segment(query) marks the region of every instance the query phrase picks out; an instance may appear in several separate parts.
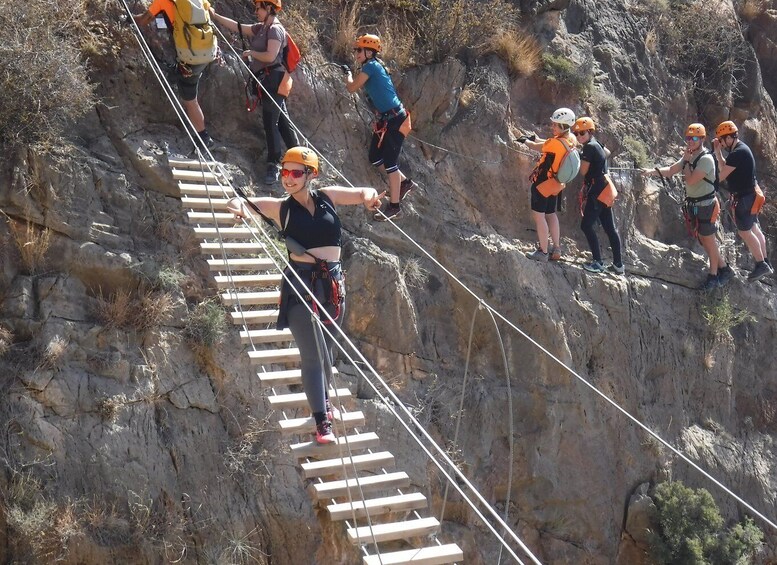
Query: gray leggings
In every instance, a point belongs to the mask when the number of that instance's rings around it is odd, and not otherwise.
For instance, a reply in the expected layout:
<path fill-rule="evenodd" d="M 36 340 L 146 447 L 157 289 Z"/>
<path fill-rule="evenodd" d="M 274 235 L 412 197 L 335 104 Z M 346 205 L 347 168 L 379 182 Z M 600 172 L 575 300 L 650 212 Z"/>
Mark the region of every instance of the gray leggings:
<path fill-rule="evenodd" d="M 334 360 L 335 350 L 333 340 L 323 332 L 318 324 L 313 322 L 310 312 L 305 305 L 297 302 L 289 307 L 288 314 L 288 324 L 300 353 L 301 359 L 301 372 L 304 390 L 311 412 L 321 414 L 326 412 L 327 387 L 331 385 L 328 381 L 329 372 L 325 366 L 331 367 Z M 345 311 L 345 302 L 343 298 L 339 315 L 335 320 L 339 324 L 343 318 Z M 323 356 L 323 360 L 319 354 L 319 347 Z M 329 310 L 330 315 L 334 314 L 333 310 Z M 319 341 L 317 346 L 317 333 Z"/>

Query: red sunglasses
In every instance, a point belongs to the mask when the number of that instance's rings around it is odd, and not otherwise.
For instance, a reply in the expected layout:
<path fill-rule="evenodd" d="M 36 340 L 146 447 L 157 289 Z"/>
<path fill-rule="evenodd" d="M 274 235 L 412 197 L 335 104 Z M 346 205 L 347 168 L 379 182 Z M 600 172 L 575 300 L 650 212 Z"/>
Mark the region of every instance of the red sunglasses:
<path fill-rule="evenodd" d="M 292 170 L 283 168 L 281 171 L 281 176 L 284 178 L 291 176 L 294 179 L 300 179 L 306 174 L 306 170 L 296 170 L 298 169 Z"/>

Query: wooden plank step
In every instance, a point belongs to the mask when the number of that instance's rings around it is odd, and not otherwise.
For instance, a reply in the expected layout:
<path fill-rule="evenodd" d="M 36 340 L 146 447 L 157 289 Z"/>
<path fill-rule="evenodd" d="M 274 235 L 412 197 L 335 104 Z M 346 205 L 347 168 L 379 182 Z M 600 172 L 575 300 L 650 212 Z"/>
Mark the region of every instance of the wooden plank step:
<path fill-rule="evenodd" d="M 227 264 L 234 271 L 247 271 L 270 270 L 276 270 L 275 264 L 269 257 L 237 258 L 233 258 L 225 259 L 208 259 L 207 262 L 211 271 L 226 271 Z"/>
<path fill-rule="evenodd" d="M 171 168 L 179 169 L 200 170 L 204 168 L 209 171 L 209 168 L 215 168 L 221 164 L 213 161 L 202 161 L 195 159 L 168 159 L 168 163 Z"/>
<path fill-rule="evenodd" d="M 311 415 L 310 417 L 296 418 L 279 421 L 281 432 L 287 434 L 294 434 L 315 433 L 315 420 Z M 352 412 L 340 412 L 340 417 L 335 419 L 333 426 L 335 433 L 339 433 L 345 425 L 345 429 L 364 426 L 365 420 L 365 415 L 360 411 Z"/>
<path fill-rule="evenodd" d="M 308 492 L 314 500 L 329 499 L 342 496 L 347 496 L 349 491 L 352 497 L 360 497 L 361 492 L 371 492 L 408 487 L 410 483 L 410 478 L 404 471 L 355 478 L 321 483 L 313 483 L 308 488 Z"/>
<path fill-rule="evenodd" d="M 213 277 L 219 289 L 225 289 L 235 287 L 259 287 L 276 286 L 280 285 L 283 279 L 281 274 L 262 274 L 258 275 L 232 275 L 231 277 L 227 275 L 218 275 Z"/>
<path fill-rule="evenodd" d="M 321 476 L 334 475 L 342 475 L 344 465 L 347 472 L 352 472 L 355 468 L 357 471 L 382 468 L 393 466 L 395 461 L 392 453 L 385 451 L 358 455 L 351 457 L 338 458 L 306 462 L 301 465 L 305 478 L 313 478 Z"/>
<path fill-rule="evenodd" d="M 298 384 L 302 384 L 301 377 L 301 369 L 293 369 L 291 370 L 286 370 L 267 372 L 260 372 L 256 374 L 258 376 L 262 385 L 267 386 L 276 386 Z M 337 369 L 333 367 L 332 370 L 334 375 L 338 374 Z"/>
<path fill-rule="evenodd" d="M 464 556 L 463 551 L 455 544 L 447 544 L 445 545 L 428 547 L 385 553 L 378 555 L 371 555 L 363 557 L 363 565 L 443 565 L 464 561 Z"/>
<path fill-rule="evenodd" d="M 247 352 L 252 365 L 263 365 L 277 363 L 296 363 L 301 361 L 299 349 L 295 348 L 287 348 L 249 351 Z"/>
<path fill-rule="evenodd" d="M 290 448 L 293 455 L 298 458 L 315 458 L 324 459 L 338 457 L 342 457 L 348 454 L 349 447 L 351 452 L 364 449 L 371 449 L 377 447 L 380 442 L 378 435 L 372 432 L 351 435 L 346 437 L 340 436 L 336 438 L 336 442 L 330 444 L 320 445 L 315 440 L 291 445 Z"/>
<path fill-rule="evenodd" d="M 425 518 L 382 524 L 347 529 L 347 533 L 349 540 L 353 544 L 378 542 L 382 542 L 424 536 L 437 532 L 440 526 L 439 521 L 434 517 Z"/>
<path fill-rule="evenodd" d="M 212 227 L 197 227 L 199 226 L 193 228 L 195 235 L 201 238 L 212 238 L 214 239 L 221 238 L 249 240 L 255 238 L 255 236 L 259 236 L 259 231 L 250 229 L 246 227 L 222 227 L 218 228 Z"/>
<path fill-rule="evenodd" d="M 200 247 L 203 254 L 208 254 L 220 256 L 224 250 L 230 255 L 247 254 L 260 254 L 265 253 L 267 247 L 263 244 L 258 242 L 213 242 L 209 243 L 200 243 Z"/>
<path fill-rule="evenodd" d="M 209 184 L 196 184 L 180 182 L 179 181 L 178 186 L 181 196 L 196 196 L 205 197 L 210 196 L 222 198 L 230 198 L 236 196 L 234 190 L 229 186 L 219 185 L 215 183 Z"/>
<path fill-rule="evenodd" d="M 237 292 L 231 291 L 221 294 L 222 303 L 227 306 L 233 306 L 239 304 L 243 307 L 257 305 L 277 305 L 280 297 L 280 291 L 276 290 L 270 291 L 246 292 Z"/>
<path fill-rule="evenodd" d="M 423 494 L 414 492 L 413 493 L 377 498 L 364 501 L 358 501 L 332 504 L 327 506 L 331 520 L 345 520 L 353 517 L 362 518 L 368 515 L 372 517 L 389 513 L 413 510 L 424 508 L 427 506 L 427 499 Z"/>
<path fill-rule="evenodd" d="M 214 212 L 206 211 L 204 212 L 196 211 L 187 212 L 187 218 L 191 224 L 208 225 L 212 225 L 217 223 L 220 225 L 233 225 L 241 222 L 241 220 L 236 219 L 234 215 L 228 212 Z"/>
<path fill-rule="evenodd" d="M 249 345 L 251 344 L 264 343 L 279 343 L 292 341 L 293 337 L 290 330 L 288 328 L 280 331 L 273 329 L 263 329 L 243 331 L 240 331 L 241 343 Z"/>
<path fill-rule="evenodd" d="M 219 184 L 218 181 L 221 181 L 222 186 L 228 184 L 223 175 L 219 173 L 215 174 L 209 171 L 196 170 L 180 169 L 172 168 L 172 175 L 174 180 L 185 181 L 195 183 L 206 183 Z"/>
<path fill-rule="evenodd" d="M 289 393 L 267 397 L 271 407 L 278 410 L 296 408 L 304 408 L 308 406 L 306 395 L 303 393 Z M 328 396 L 334 400 L 338 396 L 341 401 L 346 399 L 351 398 L 351 391 L 347 388 L 340 388 L 336 391 L 330 388 Z"/>
<path fill-rule="evenodd" d="M 279 310 L 277 309 L 265 309 L 263 310 L 245 310 L 241 312 L 232 312 L 231 315 L 233 324 L 239 325 L 264 324 L 276 322 Z"/>
<path fill-rule="evenodd" d="M 184 196 L 181 199 L 182 207 L 194 210 L 204 210 L 208 211 L 212 210 L 222 212 L 227 209 L 227 204 L 229 200 L 225 198 L 203 198 Z"/>

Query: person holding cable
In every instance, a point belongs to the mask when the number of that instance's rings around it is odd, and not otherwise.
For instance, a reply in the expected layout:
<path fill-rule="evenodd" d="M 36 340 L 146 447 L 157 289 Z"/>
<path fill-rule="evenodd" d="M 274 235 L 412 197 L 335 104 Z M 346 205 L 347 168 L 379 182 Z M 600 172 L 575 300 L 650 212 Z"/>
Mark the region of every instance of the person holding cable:
<path fill-rule="evenodd" d="M 344 276 L 341 265 L 342 240 L 341 225 L 335 206 L 363 204 L 370 211 L 378 210 L 385 192 L 380 194 L 372 187 L 346 187 L 336 186 L 314 189 L 311 183 L 318 175 L 319 161 L 315 151 L 304 147 L 295 147 L 287 151 L 281 161 L 282 185 L 288 195 L 284 198 L 262 197 L 250 199 L 250 205 L 243 198 L 232 198 L 226 208 L 239 219 L 248 216 L 248 207 L 256 207 L 260 213 L 277 224 L 286 238 L 291 268 L 284 269 L 284 280 L 282 284 L 277 329 L 290 329 L 300 353 L 303 385 L 310 409 L 316 423 L 316 441 L 321 444 L 332 443 L 335 439 L 332 428 L 333 409 L 328 397 L 329 378 L 334 357 L 334 344 L 329 336 L 325 336 L 319 324 L 312 319 L 308 306 L 317 314 L 318 306 L 310 297 L 314 296 L 336 323 L 340 324 L 345 314 L 345 295 Z M 318 315 L 323 324 L 330 323 L 326 316 Z M 292 273 L 292 268 L 304 284 Z"/>
<path fill-rule="evenodd" d="M 700 290 L 710 291 L 723 286 L 736 275 L 721 254 L 715 235 L 720 208 L 715 192 L 715 180 L 716 176 L 714 158 L 710 152 L 705 149 L 706 128 L 700 123 L 692 123 L 686 129 L 686 146 L 682 157 L 671 165 L 652 169 L 639 169 L 644 176 L 657 175 L 666 178 L 682 172 L 686 187 L 685 201 L 683 205 L 683 212 L 690 233 L 699 240 L 709 260 L 709 273 Z"/>
<path fill-rule="evenodd" d="M 727 186 L 731 196 L 733 214 L 738 233 L 755 260 L 755 267 L 748 277 L 748 282 L 754 282 L 774 272 L 768 260 L 766 242 L 758 220 L 758 215 L 765 201 L 765 198 L 756 179 L 756 169 L 755 160 L 749 147 L 739 139 L 738 129 L 734 121 L 724 121 L 716 127 L 715 137 L 712 142 L 720 173 L 720 182 L 727 180 Z M 723 157 L 722 150 L 727 151 L 727 157 Z"/>
<path fill-rule="evenodd" d="M 272 100 L 262 100 L 262 117 L 267 149 L 267 162 L 265 184 L 272 185 L 278 181 L 279 168 L 282 152 L 281 141 L 287 149 L 298 146 L 299 140 L 289 120 L 286 101 L 289 92 L 285 82 L 288 78 L 283 62 L 283 51 L 288 41 L 287 33 L 277 16 L 282 7 L 281 0 L 256 0 L 254 4 L 256 17 L 260 22 L 255 24 L 241 24 L 217 13 L 211 7 L 211 15 L 215 21 L 233 33 L 237 33 L 249 40 L 249 49 L 242 51 L 242 58 L 249 60 L 249 67 L 264 88 L 258 92 L 260 97 L 269 95 Z"/>
<path fill-rule="evenodd" d="M 403 174 L 398 163 L 404 140 L 411 130 L 410 117 L 399 98 L 386 66 L 378 56 L 381 50 L 381 41 L 377 35 L 366 34 L 357 38 L 354 45 L 355 60 L 361 67 L 355 79 L 348 65 L 341 65 L 346 75 L 346 90 L 353 94 L 362 88 L 366 91 L 368 100 L 377 118 L 373 126 L 373 134 L 369 148 L 369 158 L 372 165 L 381 169 L 387 174 L 389 185 L 389 201 L 383 210 L 374 215 L 374 220 L 381 221 L 398 218 L 400 214 L 400 203 L 417 185 Z"/>

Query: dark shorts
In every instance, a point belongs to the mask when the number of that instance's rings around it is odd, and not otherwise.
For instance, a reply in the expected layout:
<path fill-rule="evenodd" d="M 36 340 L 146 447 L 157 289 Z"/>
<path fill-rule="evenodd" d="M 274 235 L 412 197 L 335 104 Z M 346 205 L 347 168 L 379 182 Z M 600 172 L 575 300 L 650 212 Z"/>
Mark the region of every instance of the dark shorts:
<path fill-rule="evenodd" d="M 198 86 L 202 73 L 208 65 L 208 63 L 204 64 L 198 65 L 188 65 L 192 72 L 191 76 L 185 77 L 179 73 L 178 78 L 178 87 L 180 97 L 185 101 L 191 101 L 196 99 L 198 94 Z"/>
<path fill-rule="evenodd" d="M 373 133 L 369 148 L 368 157 L 373 166 L 378 166 L 383 165 L 387 173 L 391 173 L 399 169 L 398 162 L 405 136 L 399 130 L 407 116 L 406 112 L 404 111 L 391 118 L 386 121 L 386 129 L 381 142 L 381 138 L 379 134 Z"/>
<path fill-rule="evenodd" d="M 560 206 L 561 192 L 560 194 L 548 197 L 544 197 L 536 188 L 536 184 L 532 184 L 530 189 L 531 197 L 531 210 L 535 212 L 550 214 L 560 211 Z"/>
<path fill-rule="evenodd" d="M 739 231 L 750 231 L 757 220 L 757 215 L 751 214 L 752 209 L 756 196 L 756 192 L 751 193 L 735 197 L 734 217 L 736 226 Z"/>
<path fill-rule="evenodd" d="M 711 221 L 715 210 L 715 202 L 711 204 L 702 206 L 698 204 L 686 203 L 684 207 L 687 217 L 693 231 L 698 231 L 698 235 L 705 236 L 715 235 L 717 228 L 717 220 Z"/>
<path fill-rule="evenodd" d="M 291 261 L 292 267 L 303 281 L 304 285 L 291 273 L 288 267 L 284 271 L 288 278 L 285 277 L 281 287 L 281 293 L 278 318 L 276 327 L 279 331 L 288 327 L 288 312 L 290 307 L 300 303 L 299 295 L 293 291 L 297 289 L 310 305 L 315 304 L 308 298 L 312 293 L 320 303 L 324 305 L 332 318 L 337 318 L 336 308 L 331 304 L 327 303 L 327 295 L 324 288 L 325 281 L 317 279 L 314 290 L 312 287 L 312 277 L 315 266 L 311 264 Z M 340 262 L 327 262 L 331 276 L 338 282 L 340 295 L 343 302 L 345 297 L 344 275 Z M 321 320 L 326 321 L 326 316 L 321 315 Z"/>

